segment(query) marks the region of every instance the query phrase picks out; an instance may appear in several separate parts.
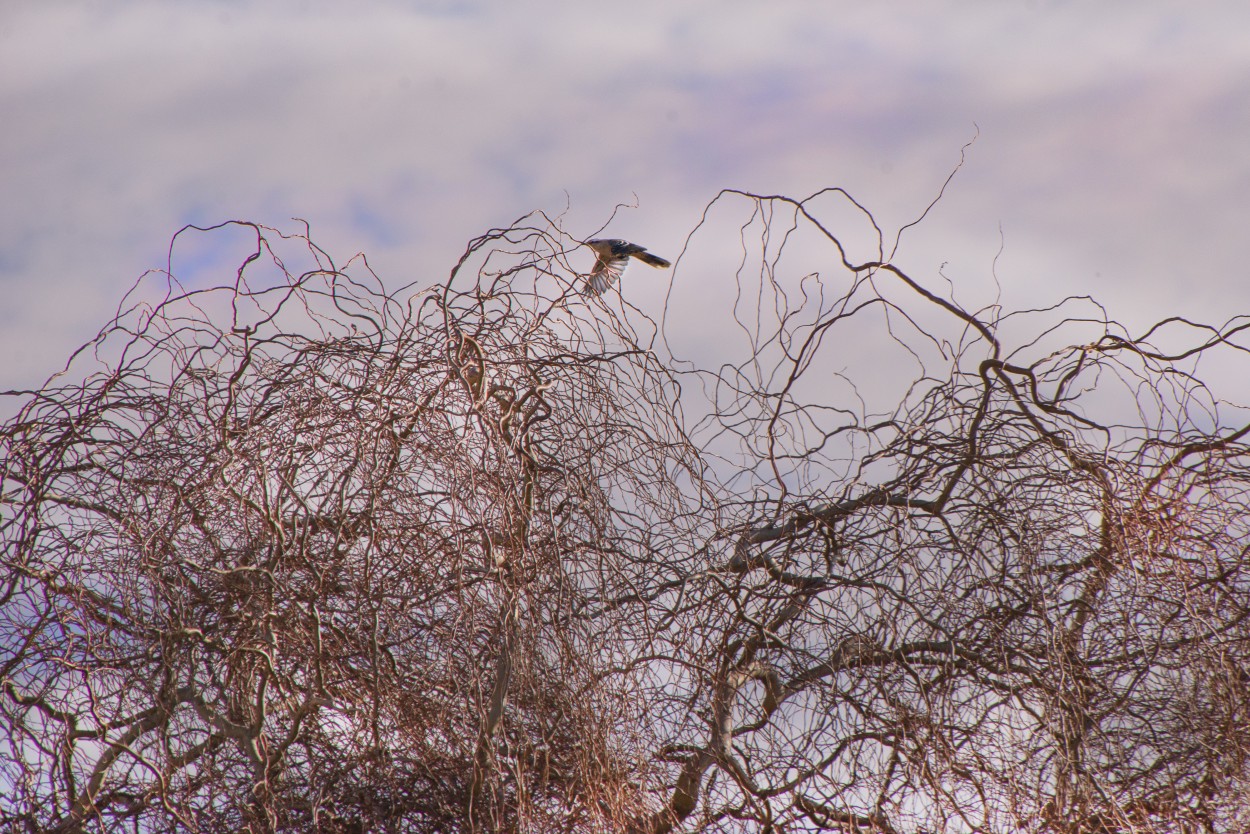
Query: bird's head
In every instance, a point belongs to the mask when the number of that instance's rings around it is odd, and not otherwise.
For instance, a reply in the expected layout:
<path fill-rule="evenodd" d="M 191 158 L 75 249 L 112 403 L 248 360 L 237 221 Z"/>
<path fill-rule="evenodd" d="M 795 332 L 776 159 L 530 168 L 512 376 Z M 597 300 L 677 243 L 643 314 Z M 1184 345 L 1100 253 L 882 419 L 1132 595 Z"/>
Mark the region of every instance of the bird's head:
<path fill-rule="evenodd" d="M 593 239 L 584 242 L 585 244 L 599 255 L 607 257 L 613 256 L 619 249 L 628 245 L 626 241 L 619 239 Z"/>

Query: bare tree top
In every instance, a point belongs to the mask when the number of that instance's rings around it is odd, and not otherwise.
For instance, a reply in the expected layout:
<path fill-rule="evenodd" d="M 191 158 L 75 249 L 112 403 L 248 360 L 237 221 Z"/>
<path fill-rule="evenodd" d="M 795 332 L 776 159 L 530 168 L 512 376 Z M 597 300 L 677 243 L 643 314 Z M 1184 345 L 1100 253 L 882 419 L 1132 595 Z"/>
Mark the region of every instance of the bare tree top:
<path fill-rule="evenodd" d="M 712 202 L 668 273 L 582 294 L 594 254 L 542 214 L 473 239 L 447 279 L 388 289 L 362 256 L 340 266 L 308 236 L 242 223 L 179 232 L 166 270 L 136 284 L 111 321 L 38 391 L 8 393 L 17 413 L 2 426 L 0 709 L 9 728 L 0 757 L 0 822 L 19 830 L 445 831 L 449 830 L 1230 831 L 1245 826 L 1248 735 L 1247 410 L 1219 393 L 1244 377 L 1246 318 L 1211 327 L 1171 318 L 1131 334 L 1089 298 L 1062 299 L 1048 309 L 1012 311 L 905 267 L 904 229 L 890 239 L 860 203 L 836 188 L 801 199 L 727 191 Z M 250 242 L 222 284 L 187 288 L 172 268 L 188 236 L 239 238 Z"/>

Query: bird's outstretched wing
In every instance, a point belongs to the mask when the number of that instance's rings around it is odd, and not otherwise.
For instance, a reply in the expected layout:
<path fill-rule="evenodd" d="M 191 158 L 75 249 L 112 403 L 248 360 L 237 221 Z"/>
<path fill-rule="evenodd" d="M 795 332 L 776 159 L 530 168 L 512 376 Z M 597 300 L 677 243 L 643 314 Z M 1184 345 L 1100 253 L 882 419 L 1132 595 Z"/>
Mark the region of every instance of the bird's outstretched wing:
<path fill-rule="evenodd" d="M 606 291 L 615 281 L 619 279 L 629 265 L 630 258 L 628 254 L 614 256 L 598 253 L 594 267 L 588 277 L 584 290 L 587 294 L 598 295 Z"/>

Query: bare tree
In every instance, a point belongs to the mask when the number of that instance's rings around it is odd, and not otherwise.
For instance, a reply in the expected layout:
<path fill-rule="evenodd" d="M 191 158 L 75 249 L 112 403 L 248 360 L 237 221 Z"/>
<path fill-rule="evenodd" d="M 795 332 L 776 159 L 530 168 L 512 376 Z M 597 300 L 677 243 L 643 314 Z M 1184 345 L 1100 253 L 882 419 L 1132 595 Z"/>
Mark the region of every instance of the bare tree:
<path fill-rule="evenodd" d="M 687 242 L 661 322 L 630 305 L 631 282 L 599 299 L 579 294 L 586 253 L 541 214 L 473 240 L 446 282 L 388 291 L 360 257 L 340 267 L 307 237 L 243 223 L 255 243 L 226 285 L 184 290 L 170 270 L 138 284 L 113 320 L 39 391 L 8 392 L 18 411 L 2 428 L 2 523 L 0 823 L 15 831 L 512 831 L 1171 832 L 1245 829 L 1250 738 L 1249 415 L 1197 375 L 1200 364 L 1244 380 L 1246 318 L 1212 328 L 1170 317 L 1134 336 L 1085 298 L 1041 310 L 964 309 L 948 285 L 909 274 L 870 214 L 836 188 L 802 200 L 725 191 Z M 725 272 L 701 254 L 705 239 L 721 252 L 734 229 L 740 256 Z M 683 314 L 682 279 L 723 291 Z M 834 235 L 831 216 L 861 231 Z"/>

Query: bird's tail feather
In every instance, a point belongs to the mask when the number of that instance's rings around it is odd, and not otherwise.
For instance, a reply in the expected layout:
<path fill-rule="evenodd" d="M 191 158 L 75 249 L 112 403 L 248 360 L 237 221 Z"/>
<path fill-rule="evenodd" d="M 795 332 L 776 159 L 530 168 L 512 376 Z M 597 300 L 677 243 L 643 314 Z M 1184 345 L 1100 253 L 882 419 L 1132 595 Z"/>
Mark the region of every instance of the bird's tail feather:
<path fill-rule="evenodd" d="M 651 266 L 659 268 L 666 268 L 672 266 L 669 261 L 654 255 L 647 252 L 640 252 L 635 255 L 638 259 Z"/>

